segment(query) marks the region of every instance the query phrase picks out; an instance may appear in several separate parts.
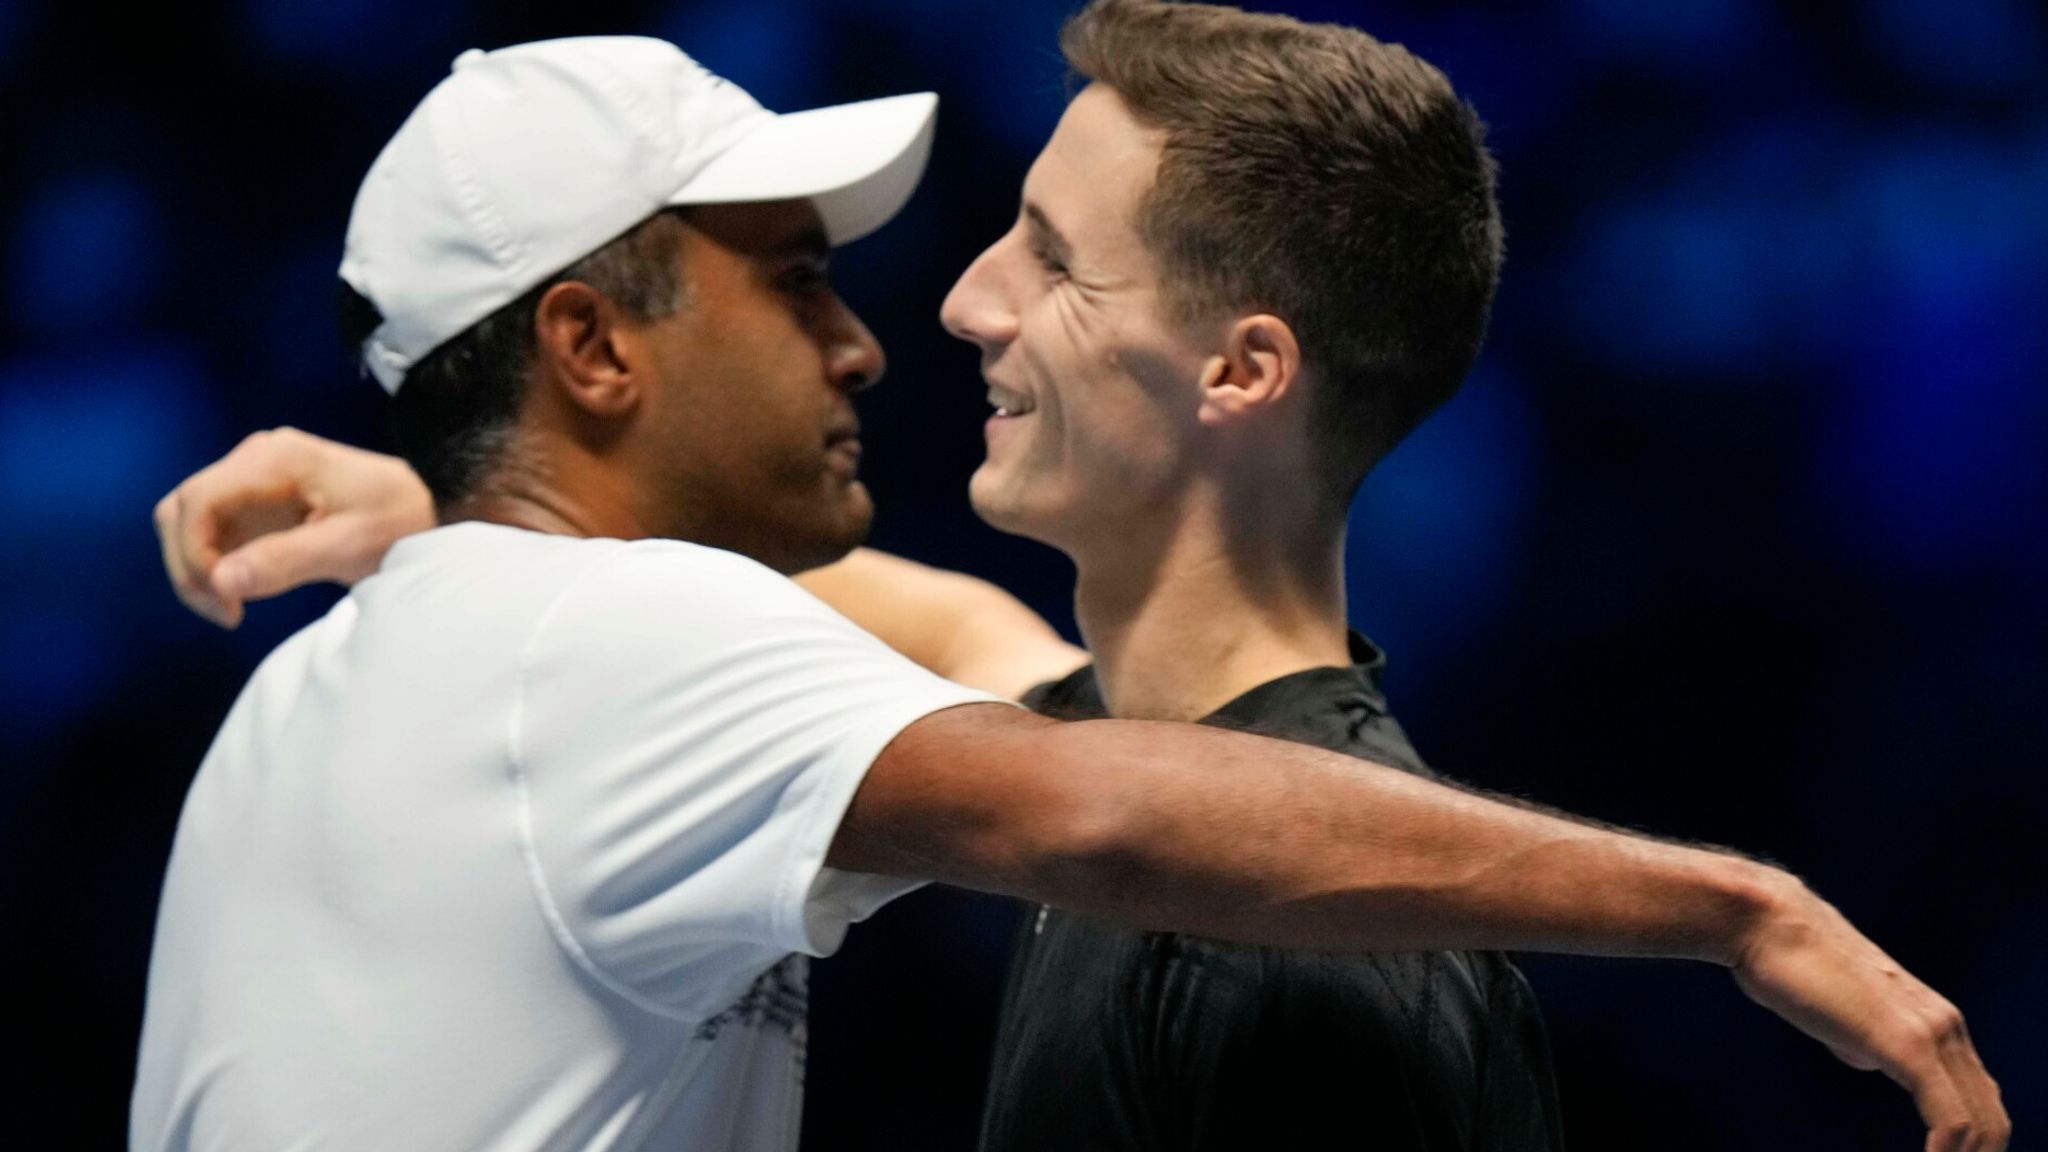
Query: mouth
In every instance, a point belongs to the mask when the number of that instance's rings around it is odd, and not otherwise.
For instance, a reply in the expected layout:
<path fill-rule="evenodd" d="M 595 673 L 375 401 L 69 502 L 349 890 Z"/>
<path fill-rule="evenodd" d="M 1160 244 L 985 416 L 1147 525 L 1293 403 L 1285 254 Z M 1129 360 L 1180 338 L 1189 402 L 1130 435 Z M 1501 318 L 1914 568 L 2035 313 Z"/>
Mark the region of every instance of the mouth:
<path fill-rule="evenodd" d="M 833 429 L 825 436 L 825 451 L 851 473 L 857 469 L 863 451 L 858 424 Z"/>
<path fill-rule="evenodd" d="M 1009 389 L 991 386 L 987 396 L 987 401 L 995 410 L 992 419 L 1011 419 L 1027 415 L 1035 410 L 1036 404 L 1030 397 Z"/>

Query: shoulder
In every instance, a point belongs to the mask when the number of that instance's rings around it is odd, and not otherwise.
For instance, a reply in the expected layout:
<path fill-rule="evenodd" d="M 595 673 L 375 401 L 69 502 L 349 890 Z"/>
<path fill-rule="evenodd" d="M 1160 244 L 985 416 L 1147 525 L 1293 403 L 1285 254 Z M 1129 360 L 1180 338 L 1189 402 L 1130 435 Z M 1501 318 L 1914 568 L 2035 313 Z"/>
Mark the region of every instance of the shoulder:
<path fill-rule="evenodd" d="M 713 595 L 724 592 L 795 588 L 792 581 L 759 562 L 735 552 L 680 540 L 591 538 L 555 534 L 466 521 L 402 540 L 393 548 L 375 582 L 412 569 L 488 573 L 496 585 L 569 588 L 601 581 L 609 591 L 637 590 L 648 596 Z"/>
<path fill-rule="evenodd" d="M 632 541 L 597 541 L 588 574 L 613 589 L 636 588 L 651 596 L 712 598 L 748 595 L 785 596 L 814 601 L 787 577 L 749 557 L 726 550 L 682 541 L 649 539 Z"/>
<path fill-rule="evenodd" d="M 678 541 L 645 540 L 631 542 L 595 541 L 566 575 L 541 621 L 541 631 L 558 637 L 591 629 L 617 634 L 622 643 L 669 643 L 679 631 L 696 636 L 762 637 L 772 633 L 788 634 L 794 625 L 808 623 L 836 630 L 853 626 L 787 577 L 750 558 L 732 552 Z"/>
<path fill-rule="evenodd" d="M 215 748 L 239 747 L 234 734 L 252 735 L 254 730 L 272 730 L 290 716 L 304 698 L 306 685 L 323 656 L 341 646 L 352 632 L 358 613 L 355 604 L 344 598 L 320 618 L 299 629 L 264 656 L 246 681 L 223 721 Z"/>

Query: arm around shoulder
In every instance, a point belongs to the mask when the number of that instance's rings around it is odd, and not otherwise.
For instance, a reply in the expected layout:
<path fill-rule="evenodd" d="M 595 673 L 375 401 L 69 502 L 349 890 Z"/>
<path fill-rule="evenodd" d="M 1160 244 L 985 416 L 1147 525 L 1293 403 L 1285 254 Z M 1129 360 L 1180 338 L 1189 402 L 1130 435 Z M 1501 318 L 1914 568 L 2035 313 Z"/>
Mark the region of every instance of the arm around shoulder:
<path fill-rule="evenodd" d="M 908 658 L 942 677 L 1010 699 L 1018 699 L 1034 685 L 1061 678 L 1088 661 L 1086 651 L 1065 642 L 1046 621 L 1001 587 L 972 576 L 926 565 L 863 547 L 834 564 L 798 575 L 795 580 L 804 588 Z"/>
<path fill-rule="evenodd" d="M 1791 875 L 1734 855 L 1653 841 L 1491 799 L 1319 749 L 1196 726 L 1128 721 L 1052 722 L 994 705 L 941 710 L 907 727 L 875 760 L 839 827 L 828 858 L 836 867 L 908 875 L 1024 897 L 1149 928 L 1284 946 L 1346 950 L 1469 948 L 1688 958 L 1729 965 L 1746 993 L 1859 1068 L 1880 1069 L 1911 1092 L 1930 1131 L 1928 1149 L 2004 1149 L 2011 1126 L 1955 1007 L 1912 976 Z"/>
<path fill-rule="evenodd" d="M 1152 928 L 1286 946 L 1354 949 L 1469 947 L 1688 957 L 1733 963 L 1748 919 L 1758 913 L 1756 864 L 1718 854 L 1631 837 L 1460 791 L 1375 764 L 1297 744 L 1185 724 L 1115 720 L 1059 723 L 996 706 L 950 708 L 909 726 L 876 759 L 841 825 L 830 862 L 841 868 L 902 874 L 1027 897 Z"/>

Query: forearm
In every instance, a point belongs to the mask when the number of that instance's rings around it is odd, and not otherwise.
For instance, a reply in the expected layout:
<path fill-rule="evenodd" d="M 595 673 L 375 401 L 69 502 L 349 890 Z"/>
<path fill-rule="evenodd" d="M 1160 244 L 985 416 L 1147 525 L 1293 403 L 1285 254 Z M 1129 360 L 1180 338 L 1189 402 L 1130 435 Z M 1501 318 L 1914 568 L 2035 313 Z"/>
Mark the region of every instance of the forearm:
<path fill-rule="evenodd" d="M 1956 1008 L 1902 968 L 1792 875 L 1730 855 L 1656 842 L 1455 790 L 1399 771 L 1300 745 L 1189 725 L 1120 721 L 1059 724 L 996 705 L 961 705 L 911 723 L 875 760 L 842 819 L 826 860 L 836 868 L 924 878 L 1025 897 L 1146 927 L 1284 946 L 1344 950 L 1490 948 L 1699 959 L 1731 966 L 1742 990 L 1858 1067 L 1880 1069 L 1911 1092 L 1929 1130 L 1928 1151 L 1999 1152 L 2011 1127 Z"/>
<path fill-rule="evenodd" d="M 1063 905 L 1145 925 L 1292 946 L 1351 949 L 1471 947 L 1688 958 L 1730 963 L 1782 875 L 1735 857 L 1621 834 L 1457 790 L 1345 756 L 1291 744 L 1164 724 L 1073 725 L 1055 737 L 1078 745 L 1071 754 L 1114 783 L 1100 841 L 1051 878 Z"/>
<path fill-rule="evenodd" d="M 1065 643 L 1047 623 L 1005 590 L 980 578 L 919 563 L 873 549 L 861 548 L 834 564 L 797 575 L 798 584 L 909 659 L 939 675 L 1014 699 L 1031 686 L 1065 674 L 1085 661 L 1085 653 Z"/>
<path fill-rule="evenodd" d="M 835 563 L 796 575 L 796 583 L 919 665 L 935 670 L 942 663 L 950 634 L 964 624 L 966 614 L 959 588 L 965 578 L 869 548 L 858 548 Z"/>
<path fill-rule="evenodd" d="M 912 727 L 869 775 L 834 846 L 836 866 L 911 875 L 1017 895 L 1146 927 L 1286 946 L 1360 950 L 1467 947 L 1699 958 L 1728 964 L 1778 886 L 1795 880 L 1738 858 L 1616 833 L 1464 792 L 1357 759 L 1295 744 L 1189 725 L 1117 721 L 1055 725 L 1024 716 L 994 724 L 960 709 Z"/>

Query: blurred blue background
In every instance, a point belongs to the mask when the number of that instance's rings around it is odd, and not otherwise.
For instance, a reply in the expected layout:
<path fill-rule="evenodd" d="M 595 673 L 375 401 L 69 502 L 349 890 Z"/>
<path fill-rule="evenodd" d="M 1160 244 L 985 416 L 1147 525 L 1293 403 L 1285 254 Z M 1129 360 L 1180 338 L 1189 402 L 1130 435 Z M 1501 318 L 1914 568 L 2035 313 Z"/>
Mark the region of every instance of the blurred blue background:
<path fill-rule="evenodd" d="M 1966 1011 L 2024 1135 L 2048 1125 L 2048 867 L 2048 700 L 2048 12 L 2020 0 L 1293 2 L 1280 9 L 1358 24 L 1441 65 L 1493 125 L 1511 252 L 1489 348 L 1466 390 L 1367 482 L 1350 538 L 1353 618 L 1391 650 L 1390 694 L 1425 755 L 1456 776 L 1607 819 L 1743 848 L 1789 865 Z M 0 1013 L 27 1026 L 0 1146 L 116 1147 L 121 1141 L 155 898 L 179 800 L 215 726 L 258 658 L 337 595 L 320 588 L 257 607 L 234 635 L 187 616 L 163 582 L 148 515 L 157 496 L 251 430 L 285 423 L 378 446 L 383 395 L 354 373 L 330 319 L 342 228 L 360 173 L 408 110 L 463 48 L 592 31 L 663 34 L 779 108 L 936 88 L 944 108 L 931 174 L 902 219 L 840 255 L 842 289 L 891 350 L 891 380 L 864 399 L 879 545 L 999 580 L 1070 631 L 1065 561 L 979 525 L 964 502 L 984 408 L 973 355 L 933 322 L 950 278 L 1007 225 L 1024 168 L 1062 109 L 1061 0 L 482 3 L 477 0 L 265 0 L 128 7 L 0 1 L 0 764 L 0 878 L 9 914 Z M 1908 1100 L 1749 1006 L 1722 973 L 1683 964 L 1532 958 L 1526 962 L 1549 1013 L 1575 1149 L 1919 1148 Z M 935 890 L 891 907 L 815 973 L 809 1148 L 969 1147 L 1015 908 L 995 899 Z"/>

